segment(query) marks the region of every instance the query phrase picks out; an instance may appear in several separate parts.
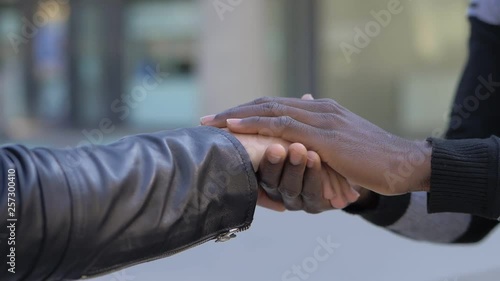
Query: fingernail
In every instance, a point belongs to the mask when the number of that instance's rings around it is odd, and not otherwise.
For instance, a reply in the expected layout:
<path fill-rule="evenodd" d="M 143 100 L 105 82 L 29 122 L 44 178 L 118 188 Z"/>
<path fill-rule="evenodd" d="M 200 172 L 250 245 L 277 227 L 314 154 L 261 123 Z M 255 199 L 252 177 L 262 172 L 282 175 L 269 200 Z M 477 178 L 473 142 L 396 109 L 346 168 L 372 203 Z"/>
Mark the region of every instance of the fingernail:
<path fill-rule="evenodd" d="M 360 196 L 360 193 L 354 190 L 354 193 L 357 198 L 361 197 Z"/>
<path fill-rule="evenodd" d="M 352 199 L 347 200 L 350 202 L 348 203 L 353 203 L 357 201 L 358 200 L 360 196 L 359 191 L 358 193 L 355 189 L 351 188 L 350 191 L 351 195 L 353 195 L 354 199 L 350 200 Z"/>
<path fill-rule="evenodd" d="M 270 154 L 268 157 L 267 156 L 269 162 L 274 165 L 279 163 L 282 159 L 282 157 L 275 155 Z"/>
<path fill-rule="evenodd" d="M 200 118 L 200 122 L 201 124 L 205 124 L 209 122 L 213 121 L 216 115 L 215 114 L 213 115 L 208 115 Z"/>
<path fill-rule="evenodd" d="M 295 154 L 292 153 L 290 157 L 290 162 L 291 164 L 296 166 L 301 164 L 302 163 L 302 159 L 303 159 L 301 155 Z"/>
<path fill-rule="evenodd" d="M 342 205 L 339 205 L 338 209 L 342 209 L 346 208 L 349 204 L 350 203 L 344 201 L 340 204 Z"/>
<path fill-rule="evenodd" d="M 314 159 L 308 157 L 307 162 L 307 167 L 309 168 L 313 168 L 314 166 Z"/>
<path fill-rule="evenodd" d="M 240 121 L 243 119 L 227 119 L 226 121 L 228 125 L 237 125 L 242 122 Z"/>

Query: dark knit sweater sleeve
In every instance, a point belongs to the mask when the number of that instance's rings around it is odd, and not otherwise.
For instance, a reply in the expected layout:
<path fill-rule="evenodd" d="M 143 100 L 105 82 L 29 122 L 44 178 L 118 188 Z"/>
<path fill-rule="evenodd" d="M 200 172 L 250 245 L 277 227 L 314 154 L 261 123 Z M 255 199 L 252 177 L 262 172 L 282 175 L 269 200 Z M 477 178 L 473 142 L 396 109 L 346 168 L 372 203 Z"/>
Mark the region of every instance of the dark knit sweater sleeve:
<path fill-rule="evenodd" d="M 498 219 L 500 215 L 499 158 L 499 146 L 500 140 L 497 136 L 485 139 L 451 140 L 429 139 L 433 147 L 431 166 L 431 184 L 428 199 L 428 213 L 450 212 L 467 213 L 491 219 Z"/>
<path fill-rule="evenodd" d="M 343 209 L 347 213 L 356 215 L 360 215 L 366 220 L 377 226 L 383 227 L 387 227 L 397 222 L 406 212 L 410 202 L 411 194 L 407 194 L 399 196 L 383 196 L 373 193 L 371 195 L 374 206 L 368 207 L 355 203 Z"/>

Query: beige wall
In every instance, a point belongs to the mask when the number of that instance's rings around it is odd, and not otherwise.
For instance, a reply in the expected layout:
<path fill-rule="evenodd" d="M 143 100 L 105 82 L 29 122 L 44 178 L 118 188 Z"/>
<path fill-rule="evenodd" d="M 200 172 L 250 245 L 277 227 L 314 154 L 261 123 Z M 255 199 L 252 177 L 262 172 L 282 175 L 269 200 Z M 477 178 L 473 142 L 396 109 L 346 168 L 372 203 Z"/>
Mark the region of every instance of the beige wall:
<path fill-rule="evenodd" d="M 386 27 L 381 27 L 380 32 L 374 36 L 366 47 L 359 49 L 361 53 L 352 55 L 350 63 L 346 58 L 340 46 L 344 42 L 356 47 L 353 40 L 356 27 L 363 29 L 374 17 L 370 11 L 388 10 L 389 0 L 364 1 L 360 0 L 320 0 L 320 72 L 320 91 L 323 96 L 334 98 L 352 110 L 389 130 L 409 136 L 427 136 L 437 127 L 447 127 L 445 118 L 465 57 L 468 28 L 465 14 L 467 2 L 450 0 L 436 1 L 427 0 L 413 1 L 401 1 L 398 10 L 403 10 L 398 14 L 392 14 L 391 19 Z"/>
<path fill-rule="evenodd" d="M 272 35 L 280 32 L 275 30 L 280 28 L 274 16 L 277 6 L 269 1 L 263 0 L 253 0 L 251 1 L 244 1 L 228 10 L 218 13 L 213 1 L 201 1 L 203 22 L 201 44 L 200 73 L 201 88 L 203 103 L 202 113 L 207 114 L 217 112 L 262 96 L 279 95 L 282 87 L 281 78 L 283 73 L 279 69 L 279 46 L 279 42 Z M 220 1 L 228 4 L 231 1 Z"/>

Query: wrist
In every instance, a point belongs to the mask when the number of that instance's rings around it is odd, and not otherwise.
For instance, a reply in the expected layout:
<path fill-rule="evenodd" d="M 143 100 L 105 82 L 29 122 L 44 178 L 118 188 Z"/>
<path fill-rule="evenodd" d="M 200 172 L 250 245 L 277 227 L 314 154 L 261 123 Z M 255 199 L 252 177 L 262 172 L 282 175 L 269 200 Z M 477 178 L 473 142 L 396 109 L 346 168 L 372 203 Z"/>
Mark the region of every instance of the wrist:
<path fill-rule="evenodd" d="M 426 141 L 414 141 L 404 140 L 403 142 L 399 143 L 388 159 L 389 161 L 389 168 L 384 174 L 388 190 L 387 194 L 383 193 L 382 194 L 391 196 L 398 195 L 402 195 L 408 193 L 422 191 L 428 191 L 430 184 L 432 146 Z"/>
<path fill-rule="evenodd" d="M 235 138 L 238 139 L 247 152 L 253 165 L 254 171 L 257 171 L 260 163 L 264 155 L 267 148 L 272 144 L 281 144 L 287 150 L 290 143 L 287 142 L 280 139 L 265 136 L 248 134 L 236 134 L 232 133 Z"/>
<path fill-rule="evenodd" d="M 414 153 L 417 157 L 414 162 L 415 170 L 410 179 L 409 187 L 411 192 L 415 192 L 422 191 L 429 192 L 430 190 L 431 166 L 432 146 L 428 141 L 424 140 L 422 141 L 415 141 L 415 148 Z"/>
<path fill-rule="evenodd" d="M 257 171 L 258 169 L 259 164 L 263 156 L 265 149 L 266 148 L 261 148 L 258 143 L 252 142 L 249 137 L 248 135 L 233 134 L 236 139 L 238 139 L 247 152 L 252 163 L 252 164 L 254 171 Z"/>

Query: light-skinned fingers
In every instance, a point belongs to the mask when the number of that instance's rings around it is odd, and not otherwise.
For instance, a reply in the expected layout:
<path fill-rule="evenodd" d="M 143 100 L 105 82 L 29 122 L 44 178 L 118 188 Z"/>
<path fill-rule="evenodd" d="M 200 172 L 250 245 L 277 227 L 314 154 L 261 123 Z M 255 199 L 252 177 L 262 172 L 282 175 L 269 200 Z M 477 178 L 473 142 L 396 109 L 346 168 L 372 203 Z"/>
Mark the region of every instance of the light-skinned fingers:
<path fill-rule="evenodd" d="M 321 170 L 321 175 L 323 190 L 323 197 L 328 200 L 333 200 L 336 196 L 335 190 L 334 189 L 330 181 L 330 176 L 329 178 L 328 170 L 326 164 L 322 164 L 323 168 Z"/>
<path fill-rule="evenodd" d="M 340 209 L 342 209 L 346 207 L 349 203 L 344 193 L 345 186 L 343 185 L 347 184 L 343 182 L 341 177 L 337 172 L 333 170 L 329 167 L 327 167 L 330 180 L 330 182 L 334 188 L 335 197 L 329 201 L 331 202 L 333 207 Z"/>
<path fill-rule="evenodd" d="M 310 94 L 306 94 L 304 95 L 303 95 L 301 99 L 304 100 L 314 100 L 314 97 Z"/>

